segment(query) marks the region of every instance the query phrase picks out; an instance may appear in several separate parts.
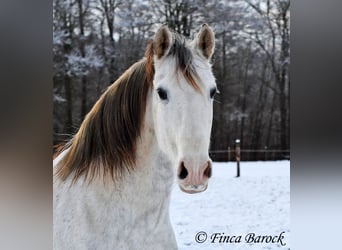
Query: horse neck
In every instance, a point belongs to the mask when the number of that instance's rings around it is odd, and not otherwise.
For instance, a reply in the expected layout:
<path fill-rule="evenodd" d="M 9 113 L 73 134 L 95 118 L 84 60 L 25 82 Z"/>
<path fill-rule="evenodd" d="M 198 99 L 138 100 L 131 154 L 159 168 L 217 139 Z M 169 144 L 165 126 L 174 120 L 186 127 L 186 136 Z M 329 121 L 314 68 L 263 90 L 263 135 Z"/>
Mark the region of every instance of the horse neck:
<path fill-rule="evenodd" d="M 145 182 L 144 185 L 151 188 L 150 191 L 156 193 L 160 192 L 167 196 L 170 194 L 172 185 L 174 178 L 175 173 L 174 173 L 171 162 L 167 157 L 160 149 L 158 145 L 154 130 L 152 111 L 151 94 L 149 94 L 147 98 L 146 109 L 145 116 L 140 138 L 138 141 L 137 146 L 136 170 L 140 170 L 143 176 L 138 176 L 141 177 L 138 181 Z"/>

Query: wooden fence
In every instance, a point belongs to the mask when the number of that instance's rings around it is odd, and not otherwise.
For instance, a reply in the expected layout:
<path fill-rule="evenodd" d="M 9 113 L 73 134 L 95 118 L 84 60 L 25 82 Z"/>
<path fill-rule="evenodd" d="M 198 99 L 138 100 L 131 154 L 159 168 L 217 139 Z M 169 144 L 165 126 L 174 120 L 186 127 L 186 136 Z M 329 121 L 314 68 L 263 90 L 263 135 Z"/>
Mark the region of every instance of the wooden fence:
<path fill-rule="evenodd" d="M 290 150 L 274 149 L 269 149 L 266 148 L 262 149 L 240 149 L 240 157 L 241 161 L 262 161 L 281 160 L 290 159 Z M 228 147 L 228 149 L 226 150 L 213 150 L 209 151 L 211 157 L 213 161 L 223 162 L 224 161 L 236 161 L 236 148 L 234 147 Z"/>

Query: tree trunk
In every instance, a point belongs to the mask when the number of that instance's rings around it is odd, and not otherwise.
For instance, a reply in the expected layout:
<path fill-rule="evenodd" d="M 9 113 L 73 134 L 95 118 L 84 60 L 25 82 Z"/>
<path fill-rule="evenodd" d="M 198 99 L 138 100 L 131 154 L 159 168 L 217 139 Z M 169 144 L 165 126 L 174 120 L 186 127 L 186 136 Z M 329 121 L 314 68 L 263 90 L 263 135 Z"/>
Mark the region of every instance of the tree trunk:
<path fill-rule="evenodd" d="M 267 133 L 266 143 L 265 143 L 268 148 L 270 148 L 271 144 L 270 146 L 270 141 L 272 133 L 273 120 L 273 116 L 275 108 L 276 98 L 276 93 L 273 93 L 273 98 L 271 106 L 270 115 L 268 124 Z"/>
<path fill-rule="evenodd" d="M 266 145 L 261 145 L 262 132 L 263 128 L 262 126 L 264 118 L 264 110 L 267 98 L 267 91 L 265 91 L 265 84 L 267 80 L 266 77 L 266 73 L 268 65 L 267 60 L 263 65 L 261 80 L 261 84 L 258 96 L 257 107 L 256 105 L 255 118 L 251 130 L 253 134 L 252 148 L 254 149 L 258 149 L 264 146 Z M 254 159 L 257 159 L 258 154 L 259 153 L 255 152 L 254 157 Z"/>
<path fill-rule="evenodd" d="M 85 50 L 84 41 L 85 37 L 84 36 L 84 16 L 85 14 L 83 10 L 83 0 L 77 0 L 78 6 L 78 14 L 80 34 L 79 48 L 80 52 L 82 58 L 85 58 L 86 54 Z M 81 81 L 81 87 L 82 85 L 81 94 L 81 115 L 80 120 L 82 121 L 87 113 L 87 77 L 83 74 Z"/>
<path fill-rule="evenodd" d="M 64 80 L 65 95 L 67 107 L 66 112 L 66 118 L 65 131 L 69 134 L 71 134 L 73 129 L 73 118 L 72 113 L 73 109 L 72 98 L 72 94 L 71 81 L 70 77 L 66 74 L 65 73 Z"/>

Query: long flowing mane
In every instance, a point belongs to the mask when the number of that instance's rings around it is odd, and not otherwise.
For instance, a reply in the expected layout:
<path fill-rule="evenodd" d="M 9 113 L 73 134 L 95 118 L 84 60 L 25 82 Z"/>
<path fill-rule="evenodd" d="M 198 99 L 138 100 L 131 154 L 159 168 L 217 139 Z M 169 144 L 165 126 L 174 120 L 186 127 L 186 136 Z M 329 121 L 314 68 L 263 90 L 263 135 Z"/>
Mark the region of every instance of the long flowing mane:
<path fill-rule="evenodd" d="M 68 149 L 68 151 L 57 165 L 56 176 L 64 180 L 73 172 L 73 183 L 77 181 L 82 175 L 90 181 L 96 176 L 109 174 L 113 180 L 120 180 L 126 171 L 130 171 L 134 170 L 136 155 L 137 139 L 140 135 L 145 113 L 147 94 L 153 84 L 154 71 L 153 60 L 154 51 L 155 51 L 153 40 L 148 45 L 143 59 L 133 65 L 116 81 L 104 92 L 85 118 L 75 136 L 64 146 L 63 150 Z M 194 69 L 192 52 L 186 45 L 184 38 L 173 34 L 173 44 L 167 56 L 174 57 L 177 63 L 176 71 L 181 72 L 189 84 L 199 91 L 199 87 L 196 83 L 195 79 L 197 75 Z"/>

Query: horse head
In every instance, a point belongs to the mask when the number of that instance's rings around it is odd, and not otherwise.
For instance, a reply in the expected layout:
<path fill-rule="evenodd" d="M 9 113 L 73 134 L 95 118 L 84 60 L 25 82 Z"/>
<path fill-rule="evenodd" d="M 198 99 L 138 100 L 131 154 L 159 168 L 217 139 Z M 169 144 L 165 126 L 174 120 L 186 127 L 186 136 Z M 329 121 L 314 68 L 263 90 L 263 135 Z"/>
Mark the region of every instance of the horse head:
<path fill-rule="evenodd" d="M 203 24 L 194 39 L 190 41 L 179 35 L 171 32 L 167 26 L 163 25 L 156 33 L 152 43 L 154 68 L 154 73 L 152 93 L 152 114 L 156 137 L 159 147 L 172 161 L 177 171 L 177 181 L 182 191 L 189 193 L 201 192 L 207 189 L 208 180 L 211 176 L 212 168 L 211 160 L 208 155 L 213 115 L 213 99 L 216 92 L 216 84 L 211 68 L 210 60 L 214 51 L 215 43 L 214 33 L 208 25 Z"/>

